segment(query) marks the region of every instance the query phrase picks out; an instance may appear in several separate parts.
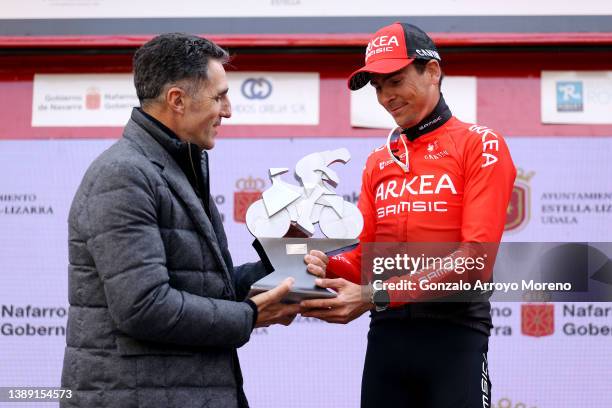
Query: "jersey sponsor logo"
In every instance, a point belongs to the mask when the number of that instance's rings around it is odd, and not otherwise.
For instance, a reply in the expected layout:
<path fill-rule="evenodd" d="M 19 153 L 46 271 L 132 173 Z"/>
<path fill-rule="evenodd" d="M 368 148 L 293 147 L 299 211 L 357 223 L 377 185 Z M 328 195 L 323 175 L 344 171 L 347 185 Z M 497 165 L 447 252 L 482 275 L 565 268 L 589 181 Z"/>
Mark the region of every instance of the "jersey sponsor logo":
<path fill-rule="evenodd" d="M 415 51 L 418 56 L 428 58 L 434 58 L 440 60 L 441 60 L 441 58 L 438 52 L 434 50 L 426 49 L 416 49 Z"/>
<path fill-rule="evenodd" d="M 452 180 L 448 174 L 443 174 L 438 178 L 434 175 L 419 175 L 415 176 L 410 179 L 406 178 L 402 180 L 401 186 L 398 186 L 397 180 L 391 180 L 386 183 L 380 183 L 376 190 L 375 202 L 387 200 L 391 197 L 398 198 L 405 196 L 406 194 L 415 195 L 437 195 L 446 190 L 456 195 L 457 191 Z"/>
<path fill-rule="evenodd" d="M 440 151 L 436 151 L 439 149 L 439 145 L 437 140 L 434 141 L 428 144 L 427 149 L 428 154 L 425 154 L 424 157 L 425 160 L 437 160 L 448 156 L 451 154 L 446 150 Z"/>
<path fill-rule="evenodd" d="M 390 215 L 394 215 L 406 212 L 435 212 L 439 213 L 448 211 L 447 207 L 448 203 L 447 201 L 399 201 L 401 202 L 391 204 L 386 206 L 377 207 L 377 218 L 383 218 Z"/>
<path fill-rule="evenodd" d="M 482 408 L 490 408 L 490 383 L 488 369 L 488 363 L 486 353 L 482 353 L 483 359 L 481 367 L 481 376 Z"/>
<path fill-rule="evenodd" d="M 426 123 L 419 126 L 417 130 L 421 131 L 442 120 L 442 116 L 441 115 L 437 117 Z"/>
<path fill-rule="evenodd" d="M 480 166 L 484 168 L 494 164 L 499 160 L 497 155 L 499 151 L 499 136 L 486 126 L 472 125 L 469 130 L 478 134 L 482 136 L 481 137 L 483 147 L 482 156 L 485 162 Z"/>
<path fill-rule="evenodd" d="M 424 155 L 424 159 L 427 160 L 437 160 L 446 157 L 447 157 L 451 154 L 446 150 L 432 154 L 428 154 Z"/>
<path fill-rule="evenodd" d="M 445 191 L 454 194 L 458 194 L 452 180 L 448 174 L 444 174 L 439 177 L 432 175 L 423 175 L 415 176 L 410 179 L 404 178 L 400 184 L 395 180 L 380 183 L 376 189 L 375 202 L 382 203 L 388 200 L 393 200 L 389 204 L 378 206 L 377 211 L 378 219 L 391 215 L 407 212 L 447 212 L 447 201 L 440 200 L 436 201 L 426 200 L 397 201 L 398 198 L 408 198 L 408 196 L 426 196 L 437 195 Z"/>
<path fill-rule="evenodd" d="M 382 35 L 374 38 L 368 44 L 366 50 L 366 54 L 365 58 L 367 63 L 369 58 L 375 55 L 388 52 L 393 52 L 395 46 L 399 46 L 399 41 L 395 35 L 391 36 L 386 35 Z"/>
<path fill-rule="evenodd" d="M 387 159 L 389 160 L 379 162 L 379 169 L 382 170 L 386 167 L 394 162 L 392 159 Z M 399 156 L 400 161 L 404 161 L 407 154 L 403 153 Z"/>

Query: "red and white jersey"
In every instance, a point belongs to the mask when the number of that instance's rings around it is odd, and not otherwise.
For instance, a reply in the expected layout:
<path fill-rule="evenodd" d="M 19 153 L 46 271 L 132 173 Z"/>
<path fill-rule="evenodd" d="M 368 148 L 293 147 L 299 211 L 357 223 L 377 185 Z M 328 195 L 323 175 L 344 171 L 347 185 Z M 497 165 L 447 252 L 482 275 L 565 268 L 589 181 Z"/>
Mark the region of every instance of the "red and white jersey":
<path fill-rule="evenodd" d="M 386 146 L 376 149 L 368 158 L 363 172 L 361 193 L 358 205 L 364 217 L 364 227 L 360 236 L 360 242 L 464 242 L 495 243 L 500 241 L 503 232 L 508 204 L 516 173 L 507 145 L 501 135 L 487 127 L 464 123 L 452 116 L 446 123 L 428 133 L 422 135 L 412 141 L 405 139 L 409 162 L 409 171 L 405 172 L 390 156 Z M 333 257 L 327 267 L 331 273 L 357 283 L 361 283 L 361 248 L 357 247 L 354 251 Z M 401 140 L 395 140 L 390 146 L 395 156 L 404 162 L 406 151 Z"/>

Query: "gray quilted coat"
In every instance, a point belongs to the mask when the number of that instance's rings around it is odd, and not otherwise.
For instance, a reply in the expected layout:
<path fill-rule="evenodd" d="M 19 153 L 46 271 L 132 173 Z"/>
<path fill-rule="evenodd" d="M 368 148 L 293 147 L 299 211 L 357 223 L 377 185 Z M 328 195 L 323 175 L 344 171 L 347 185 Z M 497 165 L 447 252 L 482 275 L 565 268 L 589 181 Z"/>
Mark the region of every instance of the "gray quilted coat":
<path fill-rule="evenodd" d="M 242 380 L 236 349 L 249 341 L 253 320 L 253 310 L 243 300 L 251 284 L 266 274 L 261 262 L 233 267 L 220 217 L 213 200 L 210 200 L 210 219 L 181 169 L 168 152 L 167 147 L 179 142 L 170 138 L 139 111 L 134 110 L 121 139 L 95 160 L 86 173 L 74 199 L 69 217 L 69 316 L 61 386 L 74 390 L 75 397 L 62 403 L 62 407 L 164 408 L 173 407 L 244 407 L 248 405 L 242 389 Z"/>

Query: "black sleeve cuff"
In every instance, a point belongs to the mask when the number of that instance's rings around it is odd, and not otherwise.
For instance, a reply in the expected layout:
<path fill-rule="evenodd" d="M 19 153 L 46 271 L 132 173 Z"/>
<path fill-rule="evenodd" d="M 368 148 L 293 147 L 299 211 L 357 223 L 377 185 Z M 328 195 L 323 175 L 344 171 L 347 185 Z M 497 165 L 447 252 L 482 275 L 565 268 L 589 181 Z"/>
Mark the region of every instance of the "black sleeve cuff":
<path fill-rule="evenodd" d="M 246 299 L 245 302 L 247 304 L 252 308 L 253 312 L 253 318 L 252 327 L 254 330 L 257 321 L 258 315 L 258 310 L 256 304 L 250 299 Z"/>

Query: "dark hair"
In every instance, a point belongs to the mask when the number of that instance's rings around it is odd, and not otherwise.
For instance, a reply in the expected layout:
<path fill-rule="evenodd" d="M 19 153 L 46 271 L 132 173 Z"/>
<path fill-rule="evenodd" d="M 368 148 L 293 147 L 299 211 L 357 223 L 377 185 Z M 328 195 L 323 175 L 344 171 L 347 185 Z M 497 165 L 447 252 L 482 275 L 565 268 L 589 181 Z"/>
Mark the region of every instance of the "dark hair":
<path fill-rule="evenodd" d="M 420 75 L 421 75 L 425 72 L 425 68 L 427 64 L 430 60 L 422 59 L 415 59 L 412 64 Z M 439 89 L 441 89 L 441 87 L 442 81 L 444 77 L 444 73 L 440 64 L 441 74 L 439 82 Z"/>
<path fill-rule="evenodd" d="M 213 42 L 197 36 L 180 33 L 166 33 L 158 36 L 147 42 L 136 51 L 133 58 L 134 80 L 137 96 L 142 106 L 159 97 L 167 85 L 175 84 L 182 81 L 187 81 L 186 91 L 191 94 L 195 92 L 200 81 L 206 80 L 209 59 L 217 59 L 224 63 L 228 62 L 229 56 L 228 52 Z"/>

